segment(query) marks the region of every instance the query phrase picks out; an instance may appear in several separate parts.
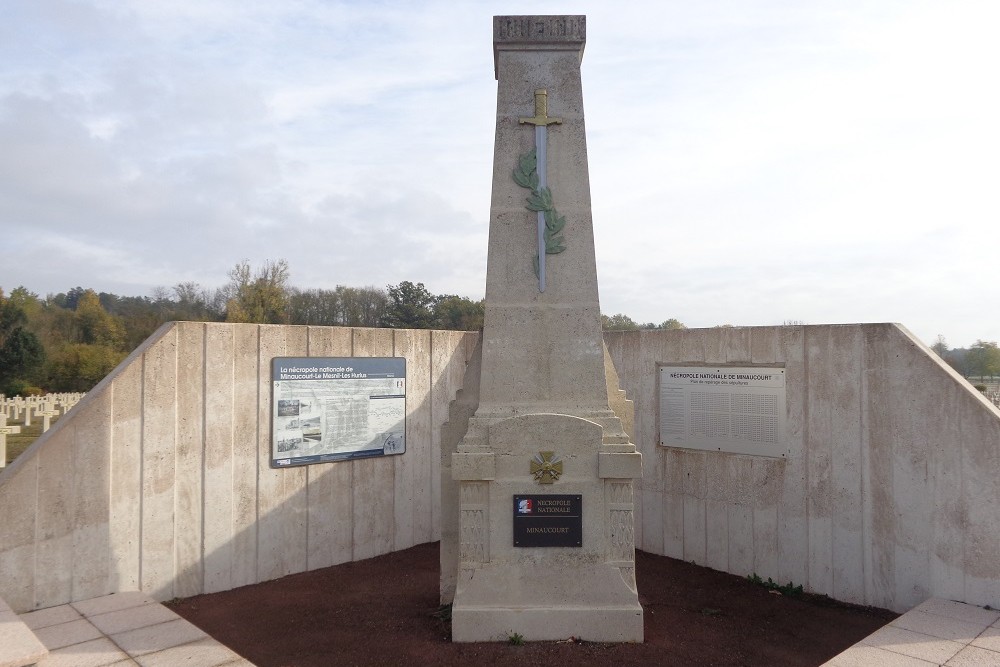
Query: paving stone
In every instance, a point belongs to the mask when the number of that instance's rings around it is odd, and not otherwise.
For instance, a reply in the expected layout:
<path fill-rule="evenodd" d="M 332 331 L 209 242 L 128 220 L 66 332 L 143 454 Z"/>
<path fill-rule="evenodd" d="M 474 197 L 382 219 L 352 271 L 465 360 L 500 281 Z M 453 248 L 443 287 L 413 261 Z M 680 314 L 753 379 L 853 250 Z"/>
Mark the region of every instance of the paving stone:
<path fill-rule="evenodd" d="M 212 667 L 229 666 L 235 664 L 248 664 L 241 656 L 207 636 L 206 638 L 153 653 L 136 657 L 136 661 L 143 667 Z"/>
<path fill-rule="evenodd" d="M 48 626 L 65 623 L 83 618 L 81 614 L 70 605 L 66 604 L 26 613 L 20 615 L 21 620 L 30 628 L 34 630 Z"/>
<path fill-rule="evenodd" d="M 981 607 L 939 598 L 930 598 L 911 611 L 919 611 L 948 617 L 972 623 L 981 623 L 984 627 L 1000 621 L 1000 611 L 985 609 Z"/>
<path fill-rule="evenodd" d="M 105 636 L 91 641 L 73 645 L 53 651 L 38 663 L 38 667 L 104 667 L 109 665 L 128 664 L 137 664 L 129 660 L 129 656 Z"/>
<path fill-rule="evenodd" d="M 45 627 L 35 630 L 35 635 L 50 651 L 102 637 L 103 633 L 83 617 L 74 621 Z"/>
<path fill-rule="evenodd" d="M 969 643 L 973 640 L 989 626 L 989 622 L 970 622 L 950 617 L 913 610 L 894 620 L 890 625 L 910 630 L 934 637 L 965 643 Z"/>
<path fill-rule="evenodd" d="M 940 664 L 945 662 L 956 654 L 963 648 L 963 644 L 949 640 L 934 637 L 895 626 L 889 624 L 861 641 L 864 644 L 882 648 L 890 651 Z"/>
<path fill-rule="evenodd" d="M 192 642 L 207 637 L 206 633 L 184 619 L 179 619 L 160 624 L 142 627 L 110 636 L 115 642 L 131 656 L 135 657 Z"/>
<path fill-rule="evenodd" d="M 900 654 L 866 645 L 855 645 L 830 660 L 821 667 L 937 667 L 939 663 L 931 662 L 914 657 Z"/>
<path fill-rule="evenodd" d="M 156 602 L 140 591 L 128 591 L 72 603 L 72 606 L 85 616 L 89 616 L 116 611 L 123 609 L 135 607 Z"/>
<path fill-rule="evenodd" d="M 47 649 L 15 613 L 0 598 L 0 644 L 0 665 L 7 665 L 16 666 L 33 664 L 47 653 Z"/>
<path fill-rule="evenodd" d="M 1000 663 L 1000 652 L 992 651 L 974 646 L 967 646 L 955 656 L 945 663 L 947 667 L 997 667 Z"/>
<path fill-rule="evenodd" d="M 126 631 L 171 621 L 179 618 L 174 612 L 159 604 L 153 603 L 127 609 L 91 616 L 88 619 L 106 635 L 115 635 Z"/>
<path fill-rule="evenodd" d="M 983 633 L 972 642 L 973 646 L 993 651 L 1000 652 L 1000 627 L 990 627 L 983 631 Z"/>

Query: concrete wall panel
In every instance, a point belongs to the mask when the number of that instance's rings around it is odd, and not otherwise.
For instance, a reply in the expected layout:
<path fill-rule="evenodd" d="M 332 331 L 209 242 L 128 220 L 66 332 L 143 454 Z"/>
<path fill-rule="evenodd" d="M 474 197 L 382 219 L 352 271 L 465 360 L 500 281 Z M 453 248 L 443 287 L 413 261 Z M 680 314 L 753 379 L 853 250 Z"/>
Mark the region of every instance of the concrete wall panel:
<path fill-rule="evenodd" d="M 39 455 L 37 473 L 37 499 L 38 509 L 36 567 L 44 575 L 35 591 L 34 607 L 43 608 L 68 602 L 72 596 L 72 564 L 73 518 L 75 502 L 72 482 L 74 475 L 73 446 L 74 428 L 66 428 L 57 443 Z"/>
<path fill-rule="evenodd" d="M 831 328 L 808 329 L 805 336 L 806 400 L 804 410 L 804 436 L 806 484 L 807 539 L 808 551 L 806 557 L 808 565 L 807 575 L 803 581 L 812 590 L 832 590 L 833 580 L 832 558 L 833 552 L 832 479 L 834 445 L 833 440 L 833 382 L 831 350 Z"/>
<path fill-rule="evenodd" d="M 434 462 L 439 460 L 438 451 L 431 447 L 432 401 L 431 397 L 432 361 L 430 331 L 396 331 L 395 354 L 407 358 L 407 406 L 406 433 L 407 451 L 414 456 L 395 456 L 395 476 L 403 483 L 397 484 L 394 502 L 395 525 L 394 549 L 398 550 L 433 540 L 433 494 Z"/>
<path fill-rule="evenodd" d="M 106 391 L 111 396 L 112 406 L 111 422 L 109 512 L 110 565 L 108 591 L 138 590 L 141 556 L 140 540 L 142 520 L 141 510 L 142 398 L 143 363 L 141 354 L 122 368 Z M 51 438 L 58 437 L 59 423 L 68 422 L 68 418 L 63 418 L 55 425 Z M 71 412 L 72 417 L 75 421 L 78 413 Z M 97 387 L 91 393 L 100 393 Z"/>
<path fill-rule="evenodd" d="M 178 328 L 173 328 L 144 354 L 143 375 L 142 444 L 141 473 L 140 588 L 158 599 L 174 598 L 175 514 L 177 395 Z"/>
<path fill-rule="evenodd" d="M 98 395 L 90 405 L 91 419 L 80 421 L 73 430 L 72 459 L 75 463 L 73 474 L 73 489 L 74 505 L 73 528 L 72 599 L 96 597 L 107 594 L 110 568 L 110 497 L 108 493 L 111 477 L 110 459 L 112 435 L 112 394 L 108 392 Z"/>
<path fill-rule="evenodd" d="M 779 363 L 784 363 L 786 371 L 786 433 L 789 453 L 783 464 L 780 479 L 781 488 L 778 498 L 778 541 L 777 580 L 786 583 L 790 581 L 805 585 L 809 571 L 808 480 L 808 456 L 806 424 L 808 419 L 808 374 L 804 327 L 782 327 L 779 333 Z"/>
<path fill-rule="evenodd" d="M 225 590 L 288 574 L 375 555 L 434 539 L 439 535 L 434 481 L 440 466 L 432 442 L 463 379 L 464 369 L 478 335 L 466 333 L 182 322 L 164 325 L 49 431 L 0 474 L 0 503 L 21 510 L 0 516 L 0 596 L 20 612 L 120 591 L 142 590 L 159 599 Z M 388 356 L 406 355 L 411 375 L 406 455 L 281 469 L 270 469 L 271 359 L 275 356 Z"/>
<path fill-rule="evenodd" d="M 11 465 L 7 466 L 0 477 L 0 507 L 8 508 L 17 507 L 21 511 L 4 513 L 0 526 L 0 572 L 3 589 L 0 595 L 11 608 L 17 611 L 27 611 L 35 608 L 35 592 L 38 581 L 35 556 L 38 544 L 36 529 L 38 517 L 38 457 L 28 458 L 18 457 Z"/>
<path fill-rule="evenodd" d="M 870 501 L 864 505 L 863 519 L 868 532 L 865 548 L 865 584 L 866 596 L 875 606 L 888 607 L 895 596 L 895 549 L 894 545 L 895 522 L 892 456 L 891 396 L 892 386 L 889 372 L 893 358 L 890 345 L 891 335 L 885 328 L 870 328 L 865 330 L 865 368 L 862 386 L 865 398 L 862 408 L 862 418 L 866 426 L 863 433 L 863 455 Z"/>
<path fill-rule="evenodd" d="M 859 599 L 863 597 L 864 565 L 864 534 L 863 515 L 864 493 L 861 439 L 861 384 L 863 349 L 863 340 L 860 327 L 832 327 L 830 342 L 831 368 L 831 467 L 830 504 L 832 527 L 832 596 L 838 599 Z"/>
<path fill-rule="evenodd" d="M 232 589 L 234 493 L 234 428 L 235 414 L 234 391 L 234 329 L 232 325 L 206 326 L 205 337 L 204 383 L 204 455 L 203 508 L 204 514 L 203 537 L 204 560 L 203 569 L 204 593 Z"/>
<path fill-rule="evenodd" d="M 258 357 L 259 327 L 220 325 L 233 327 L 234 342 L 233 397 L 235 409 L 234 421 L 232 502 L 233 506 L 231 583 L 233 588 L 258 582 L 258 554 L 257 521 L 258 471 L 260 467 L 267 466 L 267 462 L 259 460 L 258 447 L 258 431 L 268 426 L 260 424 L 257 410 L 259 365 Z"/>
<path fill-rule="evenodd" d="M 205 367 L 205 324 L 188 323 L 178 328 L 177 349 L 177 424 L 175 503 L 176 538 L 175 543 L 175 597 L 188 597 L 204 590 L 204 564 L 202 549 L 204 536 L 203 515 L 203 488 L 205 405 L 204 387 Z"/>
<path fill-rule="evenodd" d="M 644 454 L 643 513 L 657 513 L 641 522 L 643 532 L 662 523 L 662 552 L 743 575 L 752 572 L 847 601 L 905 610 L 933 595 L 997 607 L 1000 601 L 1000 412 L 898 324 L 769 327 L 678 331 L 621 332 L 606 336 L 611 356 L 628 397 L 636 403 L 637 442 Z M 778 364 L 786 369 L 786 457 L 773 459 L 653 446 L 656 420 L 655 379 L 658 364 Z M 657 538 L 641 539 L 642 548 L 656 551 Z"/>

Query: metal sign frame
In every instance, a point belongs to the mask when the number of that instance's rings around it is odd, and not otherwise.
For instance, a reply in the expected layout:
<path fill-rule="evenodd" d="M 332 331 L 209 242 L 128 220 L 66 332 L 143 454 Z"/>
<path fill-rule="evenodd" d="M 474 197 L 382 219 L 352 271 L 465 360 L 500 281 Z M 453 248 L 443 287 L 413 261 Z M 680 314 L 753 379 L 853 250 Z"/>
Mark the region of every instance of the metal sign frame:
<path fill-rule="evenodd" d="M 659 366 L 659 444 L 663 446 L 726 452 L 779 458 L 788 456 L 786 421 L 785 368 L 781 366 Z"/>
<path fill-rule="evenodd" d="M 278 468 L 406 453 L 406 359 L 401 357 L 274 357 L 271 364 L 272 394 L 270 467 Z"/>

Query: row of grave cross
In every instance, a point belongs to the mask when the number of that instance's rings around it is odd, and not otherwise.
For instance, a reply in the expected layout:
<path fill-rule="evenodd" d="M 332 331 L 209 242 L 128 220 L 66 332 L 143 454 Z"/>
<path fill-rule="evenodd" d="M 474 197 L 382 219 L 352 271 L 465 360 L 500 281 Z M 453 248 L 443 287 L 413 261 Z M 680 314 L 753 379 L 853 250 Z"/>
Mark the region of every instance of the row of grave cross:
<path fill-rule="evenodd" d="M 31 427 L 33 418 L 41 420 L 41 432 L 45 432 L 50 428 L 52 418 L 64 415 L 83 397 L 83 393 L 61 393 L 41 396 L 22 397 L 18 396 L 9 398 L 0 393 L 0 468 L 5 467 L 7 462 L 7 434 L 20 434 L 22 427 Z M 8 423 L 20 421 L 20 424 Z"/>

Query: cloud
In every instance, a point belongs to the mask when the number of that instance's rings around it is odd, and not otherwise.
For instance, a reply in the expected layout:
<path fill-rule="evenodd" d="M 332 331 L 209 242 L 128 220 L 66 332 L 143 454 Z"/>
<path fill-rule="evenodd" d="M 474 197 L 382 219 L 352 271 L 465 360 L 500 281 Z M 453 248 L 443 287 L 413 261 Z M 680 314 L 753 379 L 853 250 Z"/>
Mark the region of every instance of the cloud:
<path fill-rule="evenodd" d="M 4 240 L 0 283 L 58 292 L 79 284 L 130 295 L 190 279 L 215 288 L 237 261 L 286 258 L 296 287 L 424 282 L 435 293 L 483 294 L 495 114 L 490 8 L 474 2 L 370 3 L 300 0 L 278 3 L 13 0 L 0 30 L 0 234 Z M 589 34 L 583 69 L 595 229 L 603 308 L 649 322 L 676 316 L 690 325 L 901 319 L 926 341 L 943 332 L 954 345 L 1000 338 L 1000 324 L 980 307 L 994 299 L 993 251 L 1000 241 L 995 185 L 1000 179 L 1000 92 L 991 82 L 1000 47 L 992 35 L 1000 8 L 981 2 L 792 3 L 786 0 L 756 0 L 748 3 L 582 3 L 572 10 L 587 14 Z M 494 13 L 559 13 L 562 4 L 516 2 Z"/>

